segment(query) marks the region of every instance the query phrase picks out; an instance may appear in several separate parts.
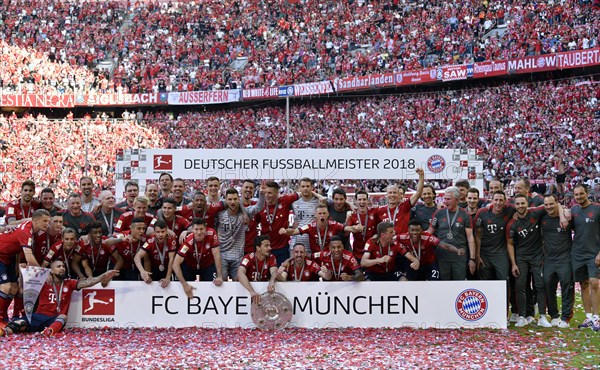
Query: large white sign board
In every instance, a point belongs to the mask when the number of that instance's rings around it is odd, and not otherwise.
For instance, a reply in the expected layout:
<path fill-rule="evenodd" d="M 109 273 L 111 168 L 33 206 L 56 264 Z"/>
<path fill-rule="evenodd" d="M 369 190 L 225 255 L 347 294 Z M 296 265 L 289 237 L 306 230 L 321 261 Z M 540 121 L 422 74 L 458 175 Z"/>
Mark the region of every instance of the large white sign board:
<path fill-rule="evenodd" d="M 138 180 L 142 193 L 147 180 L 156 180 L 163 171 L 172 174 L 173 178 L 194 179 L 206 179 L 213 176 L 223 179 L 298 179 L 305 177 L 317 180 L 328 179 L 418 179 L 415 169 L 420 167 L 424 169 L 426 180 L 447 179 L 454 180 L 467 179 L 476 187 L 483 191 L 483 162 L 481 154 L 469 149 L 307 149 L 128 149 L 117 152 L 116 171 L 117 180 L 116 193 L 117 197 L 123 197 L 124 183 L 130 180 Z"/>
<path fill-rule="evenodd" d="M 441 282 L 352 282 L 276 283 L 276 290 L 286 296 L 293 305 L 292 326 L 311 328 L 334 327 L 402 327 L 425 328 L 506 328 L 506 283 L 501 281 L 447 281 Z M 141 282 L 111 282 L 108 288 L 86 289 L 74 293 L 68 317 L 68 327 L 205 327 L 209 328 L 230 327 L 254 328 L 250 314 L 250 299 L 246 290 L 238 282 L 226 282 L 219 288 L 208 282 L 194 282 L 194 298 L 188 300 L 178 282 L 172 282 L 167 289 L 162 289 L 157 282 L 147 285 Z M 258 292 L 265 292 L 267 283 L 252 283 Z"/>

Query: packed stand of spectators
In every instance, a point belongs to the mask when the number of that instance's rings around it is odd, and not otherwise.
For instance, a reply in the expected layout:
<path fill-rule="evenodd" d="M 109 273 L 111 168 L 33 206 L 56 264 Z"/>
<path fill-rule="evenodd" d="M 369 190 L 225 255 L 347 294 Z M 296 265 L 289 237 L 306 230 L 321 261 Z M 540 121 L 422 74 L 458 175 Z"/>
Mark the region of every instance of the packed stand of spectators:
<path fill-rule="evenodd" d="M 600 82 L 593 80 L 552 81 L 534 84 L 508 84 L 490 88 L 342 100 L 307 101 L 292 104 L 290 111 L 290 148 L 481 148 L 486 157 L 485 170 L 486 179 L 501 178 L 509 184 L 515 177 L 526 175 L 532 180 L 555 178 L 554 155 L 564 159 L 570 181 L 593 181 L 600 176 L 598 113 L 599 109 Z M 96 183 L 111 186 L 114 182 L 115 149 L 140 147 L 197 148 L 285 148 L 286 120 L 284 107 L 266 107 L 186 112 L 174 118 L 171 112 L 146 113 L 144 121 L 96 119 L 88 121 L 90 172 Z M 61 182 L 61 190 L 73 187 L 81 175 L 84 162 L 85 120 L 48 121 L 42 116 L 18 118 L 14 116 L 0 118 L 0 134 L 2 141 L 3 175 L 12 179 L 11 184 L 18 184 L 25 178 L 44 179 Z M 5 189 L 4 200 L 18 194 L 18 189 Z M 369 191 L 377 191 L 376 182 Z"/>
<path fill-rule="evenodd" d="M 124 20 L 126 8 L 124 3 L 113 1 L 100 2 L 44 1 L 29 1 L 18 0 L 0 2 L 0 57 L 3 67 L 0 73 L 0 83 L 4 93 L 69 93 L 87 91 L 94 89 L 108 88 L 110 82 L 107 74 L 92 72 L 99 62 L 115 56 L 115 38 L 119 33 Z"/>
<path fill-rule="evenodd" d="M 0 35 L 8 45 L 24 48 L 18 53 L 3 53 L 1 58 L 18 66 L 2 73 L 2 82 L 9 90 L 36 90 L 43 86 L 56 87 L 57 92 L 91 90 L 127 92 L 178 91 L 283 85 L 373 73 L 419 69 L 425 67 L 598 47 L 600 12 L 591 0 L 539 1 L 514 2 L 509 0 L 485 1 L 466 0 L 461 2 L 433 1 L 394 2 L 355 0 L 325 3 L 313 0 L 281 2 L 277 1 L 165 2 L 136 2 L 128 7 L 119 2 L 87 2 L 80 5 L 55 0 L 47 4 L 17 1 L 1 4 Z M 111 79 L 103 73 L 95 75 L 89 71 L 103 58 L 119 61 Z M 239 56 L 247 58 L 248 64 L 240 69 L 230 67 Z M 496 25 L 507 29 L 504 34 L 485 37 Z"/>
<path fill-rule="evenodd" d="M 85 170 L 86 126 L 88 142 L 88 174 L 100 188 L 114 185 L 115 158 L 117 149 L 137 147 L 161 147 L 164 142 L 157 133 L 156 129 L 144 127 L 133 120 L 110 120 L 106 118 L 50 120 L 41 114 L 37 116 L 26 115 L 20 119 L 13 115 L 7 117 L 0 114 L 0 182 L 2 186 L 0 200 L 8 201 L 20 193 L 20 184 L 27 179 L 35 179 L 41 188 L 48 187 L 55 189 L 57 199 L 65 199 L 71 191 L 78 188 L 80 178 Z"/>
<path fill-rule="evenodd" d="M 600 12 L 588 1 L 565 1 L 553 3 L 498 1 L 487 2 L 465 1 L 458 3 L 443 1 L 418 1 L 407 3 L 375 1 L 348 1 L 325 3 L 313 0 L 298 2 L 249 1 L 244 3 L 229 0 L 217 4 L 173 3 L 166 4 L 136 3 L 134 26 L 126 31 L 125 40 L 143 39 L 126 49 L 128 55 L 115 78 L 126 84 L 133 79 L 147 90 L 161 88 L 157 81 L 165 81 L 165 87 L 177 90 L 198 90 L 241 87 L 271 86 L 323 80 L 328 78 L 420 68 L 431 66 L 506 58 L 594 47 L 598 45 Z M 227 67 L 238 57 L 248 57 L 248 65 L 242 72 Z M 494 25 L 507 25 L 507 31 L 503 36 L 483 37 Z"/>

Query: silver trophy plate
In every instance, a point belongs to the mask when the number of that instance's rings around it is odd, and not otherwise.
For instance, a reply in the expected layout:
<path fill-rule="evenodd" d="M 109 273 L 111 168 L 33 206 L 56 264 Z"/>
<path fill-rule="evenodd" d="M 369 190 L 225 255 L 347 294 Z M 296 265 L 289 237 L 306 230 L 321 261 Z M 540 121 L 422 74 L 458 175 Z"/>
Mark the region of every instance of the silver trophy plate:
<path fill-rule="evenodd" d="M 270 293 L 266 292 L 261 295 L 260 304 L 251 303 L 251 314 L 254 324 L 259 328 L 263 330 L 279 330 L 285 328 L 291 321 L 293 314 L 291 302 L 282 294 L 277 292 Z"/>

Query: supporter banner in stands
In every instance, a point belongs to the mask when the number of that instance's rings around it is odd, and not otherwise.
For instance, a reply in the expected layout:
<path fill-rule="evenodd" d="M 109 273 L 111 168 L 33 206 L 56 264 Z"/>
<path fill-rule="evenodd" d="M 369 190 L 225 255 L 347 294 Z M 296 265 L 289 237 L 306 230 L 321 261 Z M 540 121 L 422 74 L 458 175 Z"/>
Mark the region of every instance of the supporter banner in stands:
<path fill-rule="evenodd" d="M 419 167 L 424 168 L 426 179 L 467 179 L 483 193 L 483 154 L 470 149 L 306 149 L 131 149 L 118 151 L 116 161 L 116 197 L 123 197 L 124 183 L 130 180 L 138 180 L 140 184 L 140 191 L 144 192 L 146 179 L 158 179 L 160 173 L 165 172 L 171 173 L 174 178 L 193 179 L 206 179 L 212 176 L 224 179 L 298 179 L 305 177 L 316 179 L 418 179 L 415 169 Z"/>
<path fill-rule="evenodd" d="M 396 85 L 404 85 L 423 84 L 428 83 L 437 82 L 437 70 L 432 68 L 431 69 L 427 69 L 411 71 L 403 71 L 395 74 L 395 79 Z"/>
<path fill-rule="evenodd" d="M 337 79 L 333 80 L 334 90 L 340 92 L 375 88 L 395 85 L 396 82 L 394 73 L 388 73 L 384 74 L 380 74 L 364 76 L 360 76 Z"/>
<path fill-rule="evenodd" d="M 474 63 L 473 68 L 473 78 L 480 78 L 498 76 L 507 75 L 507 60 L 500 60 L 498 61 L 490 61 Z"/>
<path fill-rule="evenodd" d="M 180 92 L 172 92 L 168 94 L 168 105 L 194 105 L 215 104 L 219 104 L 237 102 L 240 100 L 240 89 L 233 89 L 231 90 L 220 90 L 202 91 Z"/>
<path fill-rule="evenodd" d="M 0 107 L 16 107 L 39 108 L 71 108 L 75 106 L 75 96 L 71 94 L 59 95 L 26 94 L 22 95 L 18 95 L 0 94 Z"/>
<path fill-rule="evenodd" d="M 561 53 L 556 54 L 557 60 L 557 68 L 561 69 L 576 68 L 598 65 L 600 64 L 600 47 L 595 49 L 581 50 L 576 51 L 572 51 Z"/>
<path fill-rule="evenodd" d="M 76 105 L 91 106 L 123 106 L 164 105 L 168 103 L 168 93 L 153 93 L 131 94 L 121 94 L 113 93 L 111 94 L 83 94 L 77 95 L 76 101 Z"/>
<path fill-rule="evenodd" d="M 324 81 L 320 82 L 314 82 L 301 84 L 297 84 L 293 85 L 294 89 L 294 96 L 305 96 L 326 94 L 334 92 L 333 85 L 331 81 Z"/>
<path fill-rule="evenodd" d="M 276 291 L 286 296 L 292 305 L 293 316 L 290 325 L 304 328 L 359 327 L 467 328 L 506 329 L 506 283 L 501 281 L 443 281 L 437 282 L 299 282 L 276 283 Z M 226 282 L 219 288 L 208 282 L 190 282 L 195 289 L 193 298 L 188 299 L 179 282 L 172 282 L 165 290 L 155 281 L 149 286 L 142 282 L 120 282 L 114 281 L 106 288 L 91 288 L 73 292 L 67 323 L 68 327 L 189 327 L 194 326 L 208 328 L 254 328 L 250 313 L 251 304 L 248 292 L 238 282 Z M 267 283 L 251 283 L 258 292 L 266 291 Z"/>
<path fill-rule="evenodd" d="M 247 89 L 242 89 L 242 99 L 247 100 L 274 99 L 279 96 L 279 87 L 265 87 L 267 88 Z"/>
<path fill-rule="evenodd" d="M 547 71 L 556 69 L 556 54 L 548 54 L 544 55 L 525 57 L 508 60 L 508 73 L 526 73 Z"/>
<path fill-rule="evenodd" d="M 436 77 L 437 79 L 445 82 L 448 81 L 463 80 L 467 79 L 467 65 L 453 65 L 441 67 L 436 69 Z"/>

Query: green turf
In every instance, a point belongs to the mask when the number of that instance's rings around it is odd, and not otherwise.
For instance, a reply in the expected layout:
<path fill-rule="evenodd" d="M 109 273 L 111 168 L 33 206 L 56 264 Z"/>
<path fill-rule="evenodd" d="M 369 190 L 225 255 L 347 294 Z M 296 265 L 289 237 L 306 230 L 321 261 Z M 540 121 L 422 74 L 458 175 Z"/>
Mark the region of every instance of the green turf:
<path fill-rule="evenodd" d="M 541 335 L 547 345 L 543 348 L 539 348 L 543 353 L 547 354 L 548 361 L 545 365 L 549 367 L 568 367 L 580 369 L 600 369 L 600 332 L 595 332 L 590 329 L 578 329 L 577 326 L 584 320 L 585 316 L 580 293 L 577 291 L 574 312 L 574 316 L 571 321 L 571 327 L 566 329 L 550 328 L 545 328 L 539 327 L 535 324 L 521 328 L 516 328 L 510 325 L 510 330 L 514 330 L 525 337 L 534 336 L 538 338 Z"/>

